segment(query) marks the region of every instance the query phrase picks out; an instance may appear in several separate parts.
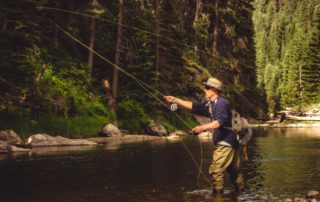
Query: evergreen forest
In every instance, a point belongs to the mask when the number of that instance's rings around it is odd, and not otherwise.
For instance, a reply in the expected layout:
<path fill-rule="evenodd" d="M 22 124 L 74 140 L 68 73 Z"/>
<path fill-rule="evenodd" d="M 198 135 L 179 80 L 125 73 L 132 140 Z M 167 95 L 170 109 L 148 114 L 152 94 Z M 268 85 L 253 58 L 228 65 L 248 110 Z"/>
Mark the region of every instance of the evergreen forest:
<path fill-rule="evenodd" d="M 115 123 L 122 129 L 132 133 L 144 133 L 145 125 L 151 120 L 158 121 L 172 132 L 175 128 L 189 130 L 187 125 L 196 125 L 189 111 L 179 108 L 177 112 L 183 120 L 175 119 L 162 99 L 163 95 L 171 95 L 190 100 L 202 100 L 203 88 L 202 82 L 211 76 L 220 79 L 224 84 L 225 94 L 232 106 L 244 116 L 261 120 L 289 107 L 302 110 L 320 103 L 320 62 L 319 44 L 320 2 L 316 0 L 149 0 L 71 0 L 65 1 L 53 0 L 1 0 L 0 5 L 0 91 L 0 130 L 12 129 L 23 135 L 40 132 L 63 135 L 69 137 L 94 137 L 105 123 Z"/>

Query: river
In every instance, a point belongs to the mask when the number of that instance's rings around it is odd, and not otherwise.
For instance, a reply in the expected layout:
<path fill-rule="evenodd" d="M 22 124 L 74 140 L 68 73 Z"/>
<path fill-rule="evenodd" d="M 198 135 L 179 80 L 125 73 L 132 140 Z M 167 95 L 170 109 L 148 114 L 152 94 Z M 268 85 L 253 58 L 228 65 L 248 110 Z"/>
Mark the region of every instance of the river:
<path fill-rule="evenodd" d="M 115 144 L 111 143 L 92 147 L 55 147 L 43 149 L 38 149 L 27 155 L 10 156 L 0 155 L 0 162 L 0 201 L 44 201 L 48 202 L 59 201 L 215 201 L 215 198 L 209 197 L 210 187 L 205 177 L 199 175 L 199 171 L 186 149 L 188 149 L 199 164 L 202 156 L 202 170 L 207 176 L 207 170 L 211 160 L 212 142 L 209 138 L 200 140 L 196 137 L 187 137 L 179 140 L 154 141 L 144 142 Z M 254 199 L 283 199 L 289 197 L 302 196 L 310 190 L 320 190 L 320 128 L 270 129 L 257 128 L 253 130 L 254 135 L 248 146 L 249 160 L 244 163 L 244 174 L 250 191 L 239 195 L 225 196 L 224 201 L 246 201 Z"/>

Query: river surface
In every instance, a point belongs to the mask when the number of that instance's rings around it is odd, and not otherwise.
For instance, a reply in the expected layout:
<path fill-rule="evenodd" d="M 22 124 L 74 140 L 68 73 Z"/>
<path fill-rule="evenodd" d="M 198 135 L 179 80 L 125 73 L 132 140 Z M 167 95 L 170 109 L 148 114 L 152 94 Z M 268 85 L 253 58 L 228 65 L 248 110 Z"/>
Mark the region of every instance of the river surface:
<path fill-rule="evenodd" d="M 238 195 L 233 194 L 217 198 L 209 196 L 210 186 L 206 178 L 199 174 L 199 170 L 186 149 L 187 148 L 198 163 L 207 177 L 207 170 L 211 160 L 212 142 L 209 138 L 200 140 L 196 137 L 188 137 L 176 141 L 169 140 L 119 144 L 113 143 L 91 147 L 55 147 L 44 149 L 38 149 L 27 155 L 15 156 L 0 156 L 0 201 L 115 201 L 240 201 L 249 201 L 255 199 L 271 200 L 297 196 L 303 196 L 310 190 L 320 190 L 320 128 L 306 129 L 254 129 L 254 135 L 248 146 L 249 160 L 244 163 L 244 174 L 249 188 L 247 192 Z M 227 181 L 226 188 L 231 188 Z"/>

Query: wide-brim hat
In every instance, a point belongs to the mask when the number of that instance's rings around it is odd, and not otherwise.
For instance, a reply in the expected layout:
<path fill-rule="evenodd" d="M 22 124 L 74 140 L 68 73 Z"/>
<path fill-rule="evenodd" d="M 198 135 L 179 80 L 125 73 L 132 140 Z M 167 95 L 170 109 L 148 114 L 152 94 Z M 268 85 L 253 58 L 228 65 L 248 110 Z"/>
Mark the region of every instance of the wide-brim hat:
<path fill-rule="evenodd" d="M 214 88 L 223 93 L 224 93 L 223 89 L 223 85 L 222 82 L 215 78 L 210 78 L 205 82 L 203 82 L 203 85 L 208 86 Z"/>

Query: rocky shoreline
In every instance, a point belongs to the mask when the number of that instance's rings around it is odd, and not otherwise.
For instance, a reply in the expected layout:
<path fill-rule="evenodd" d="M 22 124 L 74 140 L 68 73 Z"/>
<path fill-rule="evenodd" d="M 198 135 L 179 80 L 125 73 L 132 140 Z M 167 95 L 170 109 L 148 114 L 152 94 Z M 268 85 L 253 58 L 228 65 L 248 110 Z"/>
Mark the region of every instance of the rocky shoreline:
<path fill-rule="evenodd" d="M 32 135 L 25 140 L 22 140 L 14 131 L 10 130 L 6 130 L 4 131 L 0 131 L 0 154 L 9 154 L 28 153 L 37 148 L 59 147 L 74 146 L 96 146 L 100 144 L 117 144 L 133 142 L 146 141 L 159 141 L 163 142 L 169 139 L 176 139 L 187 134 L 181 131 L 177 131 L 166 136 L 158 136 L 137 134 L 125 135 L 121 133 L 114 135 L 110 135 L 106 137 L 95 137 L 84 139 L 71 139 L 60 136 L 51 136 L 47 134 L 36 134 Z"/>
<path fill-rule="evenodd" d="M 161 141 L 169 139 L 170 140 L 175 140 L 180 138 L 180 137 L 188 135 L 185 131 L 176 131 L 172 133 L 168 134 L 165 128 L 161 125 L 159 123 L 151 122 L 148 128 L 148 135 L 136 134 L 124 135 L 115 125 L 109 124 L 105 125 L 102 130 L 98 132 L 99 137 L 95 137 L 84 139 L 71 139 L 60 136 L 51 136 L 47 134 L 36 134 L 32 135 L 26 140 L 22 140 L 14 131 L 10 130 L 0 131 L 0 153 L 23 153 L 30 152 L 32 148 L 40 147 L 59 146 L 94 146 L 98 144 L 107 144 L 111 142 L 121 143 L 126 142 L 148 141 L 153 140 L 159 140 Z M 285 123 L 287 122 L 280 123 L 276 120 L 270 121 L 257 123 L 257 122 L 248 124 L 253 128 L 315 128 L 320 127 L 320 122 L 308 123 Z M 212 138 L 211 134 L 204 133 L 199 135 L 199 138 L 205 139 Z"/>

